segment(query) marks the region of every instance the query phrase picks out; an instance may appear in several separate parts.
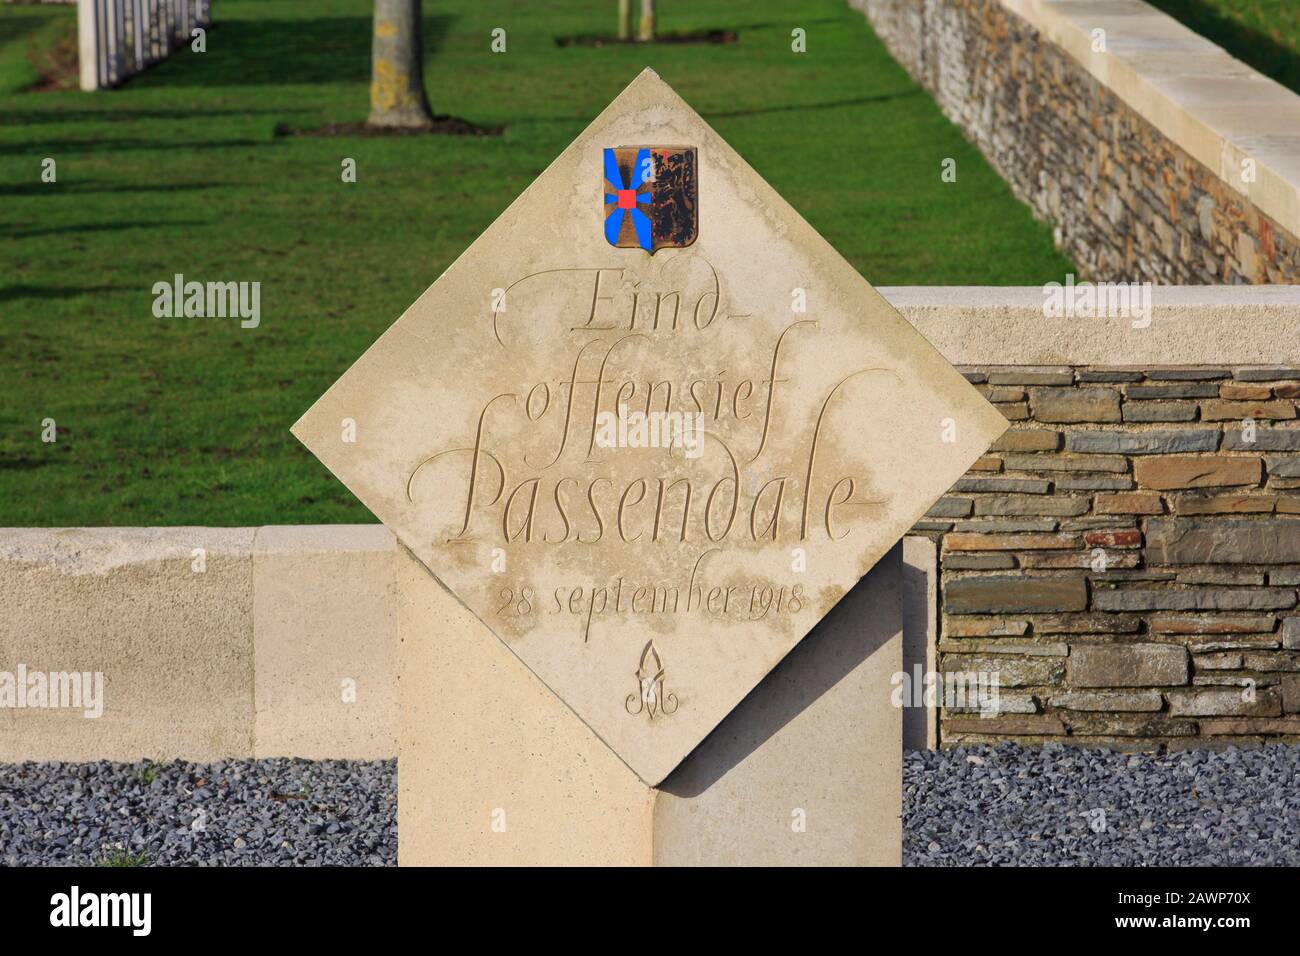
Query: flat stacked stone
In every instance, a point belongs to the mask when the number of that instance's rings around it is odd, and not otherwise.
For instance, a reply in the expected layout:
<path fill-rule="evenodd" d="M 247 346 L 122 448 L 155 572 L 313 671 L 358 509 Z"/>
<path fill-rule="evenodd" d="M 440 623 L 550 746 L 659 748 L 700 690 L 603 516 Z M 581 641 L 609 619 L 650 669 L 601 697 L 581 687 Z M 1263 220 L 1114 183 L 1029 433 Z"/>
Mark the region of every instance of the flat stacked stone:
<path fill-rule="evenodd" d="M 1198 737 L 1243 744 L 1300 738 L 1300 367 L 1209 368 L 973 367 L 961 370 L 996 405 L 1028 410 L 916 528 L 940 544 L 939 670 L 944 674 L 997 673 L 1004 701 L 996 715 L 982 716 L 964 708 L 941 709 L 941 742 L 1057 741 L 1138 749 L 1157 749 Z"/>

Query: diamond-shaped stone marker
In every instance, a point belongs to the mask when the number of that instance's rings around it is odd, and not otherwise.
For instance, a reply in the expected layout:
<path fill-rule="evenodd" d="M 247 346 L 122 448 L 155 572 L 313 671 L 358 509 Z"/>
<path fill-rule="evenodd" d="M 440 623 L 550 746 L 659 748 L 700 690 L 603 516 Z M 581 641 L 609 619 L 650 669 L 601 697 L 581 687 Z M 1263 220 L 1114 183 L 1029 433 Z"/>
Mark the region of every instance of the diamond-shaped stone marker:
<path fill-rule="evenodd" d="M 658 784 L 841 598 L 1006 428 L 1006 421 L 684 102 L 653 71 L 645 70 L 293 426 L 297 435 L 455 595 L 648 784 Z M 621 207 L 610 186 L 649 197 Z M 608 217 L 645 215 L 629 227 Z"/>

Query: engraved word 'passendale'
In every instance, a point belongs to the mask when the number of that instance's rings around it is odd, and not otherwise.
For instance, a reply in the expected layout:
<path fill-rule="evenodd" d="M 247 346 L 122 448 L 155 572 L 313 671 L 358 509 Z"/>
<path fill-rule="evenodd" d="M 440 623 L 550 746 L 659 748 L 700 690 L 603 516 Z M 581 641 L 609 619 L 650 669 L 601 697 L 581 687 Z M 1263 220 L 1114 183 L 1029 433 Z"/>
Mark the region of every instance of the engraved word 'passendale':
<path fill-rule="evenodd" d="M 406 500 L 435 503 L 451 524 L 439 529 L 445 542 L 493 538 L 501 545 L 585 546 L 604 541 L 626 544 L 749 543 L 845 539 L 859 522 L 871 520 L 885 502 L 873 492 L 876 482 L 861 455 L 850 456 L 826 438 L 828 418 L 861 422 L 868 411 L 855 402 L 859 382 L 870 376 L 898 377 L 890 368 L 846 367 L 836 377 L 808 390 L 792 377 L 791 353 L 817 334 L 817 320 L 794 317 L 766 326 L 728 309 L 716 271 L 701 255 L 680 253 L 663 272 L 680 282 L 629 281 L 619 269 L 565 269 L 542 272 L 512 284 L 514 326 L 504 326 L 503 351 L 531 349 L 513 330 L 546 327 L 525 305 L 530 288 L 562 316 L 551 323 L 568 341 L 568 357 L 553 372 L 483 393 L 475 424 L 454 443 L 416 458 L 405 482 Z M 690 440 L 645 441 L 615 440 L 609 420 L 692 422 Z"/>

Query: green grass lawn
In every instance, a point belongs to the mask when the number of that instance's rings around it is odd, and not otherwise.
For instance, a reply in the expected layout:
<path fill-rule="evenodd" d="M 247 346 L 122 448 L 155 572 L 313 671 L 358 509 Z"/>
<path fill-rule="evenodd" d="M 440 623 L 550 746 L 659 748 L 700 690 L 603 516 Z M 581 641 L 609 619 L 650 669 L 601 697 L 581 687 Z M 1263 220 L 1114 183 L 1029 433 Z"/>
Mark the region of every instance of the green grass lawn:
<path fill-rule="evenodd" d="M 0 525 L 256 524 L 370 521 L 370 514 L 289 435 L 288 427 L 646 64 L 654 67 L 875 284 L 1040 284 L 1071 271 L 1049 234 L 874 39 L 862 17 L 839 0 L 810 0 L 793 16 L 783 0 L 663 0 L 662 30 L 735 29 L 739 41 L 728 45 L 558 47 L 555 37 L 612 30 L 614 0 L 547 0 L 546 4 L 475 0 L 426 3 L 427 86 L 435 111 L 506 127 L 501 137 L 277 138 L 277 123 L 303 128 L 364 119 L 368 106 L 370 7 L 367 0 L 220 0 L 205 55 L 185 51 L 114 92 L 22 92 L 37 79 L 26 50 L 70 28 L 72 9 L 0 6 L 0 472 Z M 235 320 L 154 318 L 151 287 L 177 273 L 196 280 L 260 281 L 262 325 L 245 331 Z M 490 30 L 508 30 L 508 54 L 489 53 Z M 790 53 L 790 30 L 807 30 L 808 53 Z M 57 185 L 39 182 L 44 157 L 57 160 Z M 358 183 L 341 183 L 342 158 L 357 160 Z M 943 158 L 957 159 L 957 183 L 940 182 Z M 57 422 L 57 443 L 41 442 L 44 419 Z"/>
<path fill-rule="evenodd" d="M 1230 54 L 1296 92 L 1300 92 L 1300 0 L 1147 0 L 1153 5 L 1226 50 Z"/>

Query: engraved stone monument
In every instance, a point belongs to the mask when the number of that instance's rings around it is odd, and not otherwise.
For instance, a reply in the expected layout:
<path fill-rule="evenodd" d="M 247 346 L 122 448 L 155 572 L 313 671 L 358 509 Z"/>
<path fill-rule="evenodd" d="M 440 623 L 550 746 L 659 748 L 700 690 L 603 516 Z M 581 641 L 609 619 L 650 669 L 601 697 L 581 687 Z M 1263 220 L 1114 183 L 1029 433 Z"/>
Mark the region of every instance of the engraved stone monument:
<path fill-rule="evenodd" d="M 645 70 L 304 415 L 293 431 L 405 545 L 399 819 L 402 863 L 899 862 L 900 729 L 889 680 L 899 668 L 898 540 L 1003 431 L 1007 422 L 662 80 Z M 355 422 L 355 441 L 341 440 L 343 420 Z"/>

